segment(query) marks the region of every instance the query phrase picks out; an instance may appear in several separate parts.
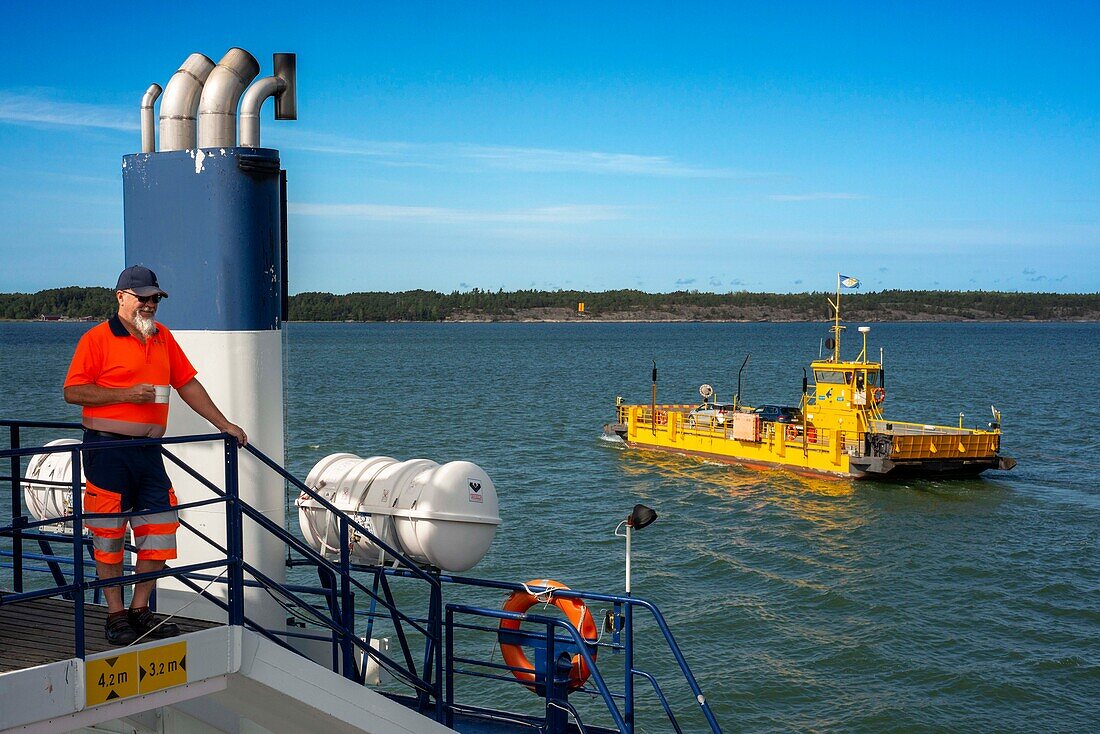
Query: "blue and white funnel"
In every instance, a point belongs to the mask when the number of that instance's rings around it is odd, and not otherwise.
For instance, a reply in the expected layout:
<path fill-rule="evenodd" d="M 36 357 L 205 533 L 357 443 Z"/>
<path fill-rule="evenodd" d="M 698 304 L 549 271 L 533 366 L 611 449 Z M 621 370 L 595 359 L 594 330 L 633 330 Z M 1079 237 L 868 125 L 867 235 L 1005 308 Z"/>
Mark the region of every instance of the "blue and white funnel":
<path fill-rule="evenodd" d="M 159 304 L 158 319 L 170 328 L 198 371 L 198 377 L 227 418 L 245 429 L 252 443 L 273 459 L 284 458 L 283 326 L 286 310 L 285 178 L 277 150 L 236 145 L 237 103 L 259 69 L 254 57 L 240 49 L 232 49 L 217 67 L 193 54 L 169 84 L 161 105 L 161 145 L 178 149 L 127 155 L 123 161 L 126 266 L 141 264 L 154 269 L 170 297 Z M 240 497 L 280 527 L 284 525 L 284 489 L 282 479 L 245 453 L 240 453 Z M 245 559 L 277 582 L 284 580 L 283 546 L 271 535 L 245 526 Z M 279 54 L 275 66 L 291 73 L 256 82 L 262 93 L 246 95 L 246 111 L 258 139 L 258 109 L 271 94 L 288 94 L 281 108 L 293 115 L 293 56 Z M 221 487 L 225 473 L 224 446 L 208 444 L 170 447 L 182 460 Z M 221 618 L 221 612 L 172 579 L 158 586 L 158 605 L 166 613 L 190 603 L 188 615 Z M 181 512 L 183 519 L 225 547 L 225 516 L 221 504 Z M 203 434 L 214 429 L 174 395 L 169 412 L 168 435 Z M 286 614 L 264 593 L 256 590 L 246 601 L 247 615 L 266 628 L 281 628 Z M 178 534 L 179 563 L 195 563 L 225 556 L 182 526 Z M 180 504 L 211 498 L 212 492 L 169 462 L 168 467 Z M 196 120 L 198 139 L 210 147 L 196 147 Z"/>

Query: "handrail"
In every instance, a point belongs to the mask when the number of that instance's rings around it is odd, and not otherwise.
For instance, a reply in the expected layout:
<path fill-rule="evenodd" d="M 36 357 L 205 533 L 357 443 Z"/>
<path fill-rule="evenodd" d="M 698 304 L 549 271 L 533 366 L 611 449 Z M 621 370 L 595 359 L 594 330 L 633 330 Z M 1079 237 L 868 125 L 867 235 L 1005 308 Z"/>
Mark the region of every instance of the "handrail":
<path fill-rule="evenodd" d="M 962 428 L 955 426 L 947 426 L 880 419 L 873 419 L 869 421 L 874 431 L 886 432 L 896 426 L 911 429 L 920 429 L 911 433 L 905 432 L 896 435 L 997 435 L 1000 431 L 977 428 Z M 891 428 L 887 430 L 887 423 Z"/>
<path fill-rule="evenodd" d="M 359 678 L 352 650 L 359 649 L 416 691 L 435 698 L 437 708 L 441 707 L 441 623 L 424 626 L 398 608 L 391 595 L 379 596 L 352 575 L 346 549 L 339 560 L 327 558 L 241 500 L 237 493 L 237 444 L 225 433 L 96 442 L 95 449 L 157 445 L 165 456 L 216 496 L 177 506 L 177 510 L 219 503 L 226 505 L 227 539 L 226 548 L 192 526 L 188 529 L 223 555 L 212 561 L 108 580 L 84 579 L 86 562 L 81 554 L 89 541 L 83 530 L 80 451 L 86 447 L 84 443 L 21 447 L 20 428 L 82 429 L 77 423 L 0 420 L 0 426 L 9 428 L 9 448 L 0 450 L 0 459 L 11 459 L 10 476 L 5 477 L 12 489 L 12 524 L 0 528 L 0 537 L 13 537 L 12 564 L 16 593 L 5 595 L 0 604 L 6 605 L 43 597 L 71 596 L 75 606 L 74 654 L 84 658 L 83 621 L 84 595 L 86 591 L 172 576 L 198 592 L 198 587 L 186 577 L 210 569 L 225 568 L 227 600 L 203 592 L 203 596 L 227 613 L 230 624 L 243 624 L 284 646 L 288 646 L 276 637 L 287 632 L 265 630 L 244 614 L 243 588 L 259 586 L 309 612 L 314 622 L 330 630 L 342 652 L 342 674 L 353 679 Z M 330 617 L 283 584 L 276 582 L 244 560 L 241 535 L 245 517 L 303 555 L 325 576 L 336 582 L 340 590 L 315 589 L 311 592 L 340 600 Z M 36 521 L 23 514 L 20 487 L 28 481 L 21 474 L 20 458 L 53 453 L 72 453 L 72 514 Z M 24 539 L 60 539 L 69 537 L 75 548 L 72 559 L 65 559 L 73 577 L 72 583 L 59 583 L 34 591 L 24 591 L 21 544 Z M 377 651 L 355 634 L 354 589 L 360 589 L 389 611 L 403 641 L 404 665 Z M 345 539 L 351 527 L 384 549 L 404 570 L 433 587 L 432 603 L 439 605 L 438 580 L 348 516 L 338 510 L 254 446 L 247 446 L 249 452 L 278 475 L 335 512 Z M 163 446 L 223 441 L 226 454 L 225 491 L 164 448 Z M 418 674 L 401 627 L 406 624 L 429 641 L 423 674 Z M 61 527 L 68 523 L 68 532 L 39 532 L 35 529 L 45 526 Z M 141 512 L 105 513 L 102 517 L 130 517 Z M 49 482 L 51 486 L 67 486 L 63 483 Z M 254 580 L 244 581 L 247 573 Z M 439 619 L 438 612 L 428 617 Z"/>
<path fill-rule="evenodd" d="M 178 510 L 223 503 L 226 515 L 225 546 L 184 521 L 184 526 L 216 551 L 214 560 L 101 581 L 88 572 L 86 550 L 91 541 L 83 532 L 80 453 L 84 443 L 29 447 L 19 446 L 20 428 L 81 429 L 80 424 L 0 420 L 0 427 L 8 427 L 11 448 L 0 450 L 0 459 L 11 459 L 11 469 L 5 481 L 13 491 L 12 523 L 0 528 L 0 537 L 13 538 L 12 566 L 17 592 L 0 598 L 0 605 L 64 595 L 73 601 L 75 654 L 84 658 L 83 619 L 87 591 L 172 576 L 226 613 L 230 623 L 247 627 L 292 651 L 289 637 L 331 642 L 333 671 L 363 684 L 368 657 L 417 694 L 409 705 L 443 723 L 451 721 L 455 714 L 467 711 L 506 717 L 510 714 L 460 704 L 443 691 L 459 673 L 452 648 L 455 612 L 498 618 L 519 618 L 547 626 L 547 650 L 551 656 L 558 637 L 553 630 L 564 629 L 591 672 L 595 692 L 585 686 L 579 692 L 604 698 L 621 732 L 634 732 L 634 678 L 648 680 L 675 731 L 681 730 L 655 676 L 633 665 L 633 609 L 647 609 L 654 619 L 713 732 L 721 731 L 662 614 L 653 603 L 635 597 L 555 589 L 555 595 L 614 604 L 615 619 L 621 620 L 610 641 L 596 644 L 626 652 L 623 693 L 611 693 L 578 629 L 561 620 L 461 605 L 442 605 L 443 583 L 515 591 L 525 588 L 522 584 L 454 576 L 420 567 L 251 445 L 243 449 L 334 516 L 341 534 L 339 559 L 316 549 L 240 499 L 237 485 L 239 449 L 233 437 L 223 434 L 96 442 L 95 449 L 158 444 L 163 453 L 215 496 L 177 506 Z M 72 454 L 72 514 L 34 521 L 22 509 L 21 458 L 36 454 L 66 452 Z M 244 559 L 242 537 L 246 521 L 288 547 L 288 565 L 308 565 L 320 575 L 319 588 L 276 581 Z M 300 617 L 320 630 L 266 630 L 245 613 L 245 588 L 262 588 L 295 616 L 295 607 L 308 615 Z M 23 567 L 22 541 L 71 543 L 72 556 L 51 561 L 54 583 L 38 589 L 23 590 L 22 574 L 40 569 Z M 220 441 L 225 451 L 225 479 L 211 482 L 163 446 Z M 558 689 L 541 725 L 534 719 L 531 726 L 545 732 L 587 731 L 576 710 L 566 699 L 568 688 L 550 684 Z M 405 578 L 426 582 L 429 595 L 426 618 L 399 609 L 388 579 Z M 396 562 L 394 567 L 352 563 L 348 539 L 353 530 L 367 538 Z M 369 643 L 375 619 L 389 620 L 401 648 L 392 657 Z M 422 661 L 415 661 L 407 633 L 417 635 L 424 645 Z M 369 613 L 354 608 L 357 594 L 372 601 Z M 369 618 L 366 640 L 356 635 L 356 621 Z M 212 583 L 220 583 L 226 598 L 207 590 Z M 373 588 L 356 574 L 373 574 Z M 46 525 L 60 527 L 69 522 L 66 532 L 44 529 Z M 123 517 L 142 513 L 114 513 L 104 516 Z M 365 657 L 361 668 L 355 656 L 357 650 Z M 575 728 L 567 723 L 565 715 L 573 716 Z M 28 560 L 43 560 L 29 553 Z M 622 714 L 615 700 L 623 701 Z"/>
<path fill-rule="evenodd" d="M 559 619 L 535 614 L 486 609 L 460 604 L 446 604 L 448 630 L 454 624 L 453 617 L 454 613 L 458 613 L 489 617 L 504 620 L 526 621 L 546 625 L 546 674 L 548 678 L 541 686 L 549 706 L 551 702 L 560 703 L 565 701 L 564 695 L 559 696 L 559 689 L 563 687 L 564 682 L 550 672 L 555 669 L 555 643 L 558 639 L 552 630 L 556 628 L 565 630 L 576 646 L 587 668 L 591 673 L 591 679 L 595 684 L 620 732 L 631 732 L 613 697 L 588 648 L 589 643 L 573 625 Z M 448 675 L 448 695 L 453 700 L 453 675 Z M 538 679 L 538 671 L 532 671 L 533 675 Z"/>
<path fill-rule="evenodd" d="M 440 574 L 441 582 L 511 591 L 526 591 L 540 594 L 549 591 L 558 597 L 581 599 L 587 602 L 605 602 L 624 607 L 624 629 L 619 632 L 628 640 L 623 647 L 629 648 L 633 632 L 633 609 L 637 607 L 646 610 L 652 616 L 706 720 L 712 732 L 722 732 L 720 727 L 698 682 L 685 659 L 663 614 L 656 605 L 645 599 L 628 595 L 596 593 L 578 590 L 524 585 L 519 583 Z M 634 706 L 632 685 L 625 685 L 628 712 L 632 713 Z M 483 616 L 497 617 L 504 612 L 497 610 L 483 609 Z M 631 673 L 645 678 L 648 674 L 631 666 Z M 390 569 L 386 572 L 397 576 L 403 575 L 399 570 Z M 580 636 L 579 632 L 570 625 L 571 635 Z M 592 644 L 588 641 L 583 641 L 582 648 Z M 479 608 L 469 607 L 473 611 Z"/>

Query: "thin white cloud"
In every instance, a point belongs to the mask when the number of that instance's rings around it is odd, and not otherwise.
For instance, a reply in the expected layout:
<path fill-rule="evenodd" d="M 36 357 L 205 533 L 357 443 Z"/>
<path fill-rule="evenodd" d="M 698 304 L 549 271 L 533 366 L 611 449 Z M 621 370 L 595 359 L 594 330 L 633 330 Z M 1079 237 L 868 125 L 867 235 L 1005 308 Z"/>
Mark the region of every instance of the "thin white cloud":
<path fill-rule="evenodd" d="M 35 89 L 28 91 L 0 90 L 0 123 L 38 126 L 42 125 L 98 128 L 130 132 L 140 129 L 137 104 L 132 110 L 126 111 L 113 106 L 59 100 L 51 90 Z"/>
<path fill-rule="evenodd" d="M 571 224 L 622 219 L 622 209 L 614 206 L 588 205 L 571 205 L 500 211 L 488 211 L 452 208 L 371 204 L 292 204 L 289 208 L 290 213 L 303 216 L 346 217 L 375 221 L 394 221 L 455 224 L 474 223 L 520 223 Z"/>
<path fill-rule="evenodd" d="M 816 192 L 805 194 L 774 194 L 769 196 L 769 199 L 776 201 L 807 201 L 830 200 L 861 200 L 869 197 L 861 194 L 841 192 Z"/>
<path fill-rule="evenodd" d="M 280 141 L 285 149 L 340 155 L 354 155 L 372 158 L 385 165 L 445 168 L 488 168 L 540 173 L 573 172 L 609 175 L 691 178 L 716 178 L 746 180 L 772 180 L 784 177 L 769 173 L 742 172 L 730 169 L 686 164 L 669 157 L 626 153 L 450 143 L 418 143 L 398 141 L 366 141 L 324 134 L 306 133 L 284 129 L 274 131 L 271 136 Z"/>
<path fill-rule="evenodd" d="M 749 172 L 684 163 L 667 156 L 614 152 L 450 143 L 419 143 L 400 141 L 374 141 L 274 127 L 267 130 L 267 136 L 282 143 L 284 148 L 325 154 L 362 156 L 376 159 L 380 164 L 393 167 L 450 168 L 489 168 L 541 173 L 574 172 L 606 175 L 753 180 L 772 180 L 785 177 L 770 173 Z M 124 110 L 119 107 L 61 100 L 55 91 L 47 89 L 33 89 L 28 91 L 0 90 L 0 123 L 97 128 L 130 132 L 140 129 L 137 110 Z"/>
<path fill-rule="evenodd" d="M 33 177 L 53 182 L 73 183 L 84 185 L 88 184 L 114 186 L 120 186 L 121 175 L 114 177 L 80 175 L 67 171 L 54 171 L 39 169 L 18 169 L 8 166 L 0 166 L 0 177 L 11 176 L 13 181 L 17 177 Z"/>
<path fill-rule="evenodd" d="M 682 164 L 668 157 L 592 151 L 576 151 L 535 148 L 485 146 L 457 146 L 455 152 L 458 157 L 480 162 L 490 166 L 515 170 L 545 172 L 583 172 L 587 173 L 692 178 L 732 178 L 746 176 L 731 170 Z"/>

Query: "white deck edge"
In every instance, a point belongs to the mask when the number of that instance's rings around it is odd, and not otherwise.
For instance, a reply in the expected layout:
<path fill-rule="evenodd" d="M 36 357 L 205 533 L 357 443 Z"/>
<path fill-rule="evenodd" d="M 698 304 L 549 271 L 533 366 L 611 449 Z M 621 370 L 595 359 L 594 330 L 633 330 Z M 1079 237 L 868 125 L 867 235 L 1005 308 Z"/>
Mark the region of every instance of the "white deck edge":
<path fill-rule="evenodd" d="M 45 733 L 70 731 L 163 707 L 206 698 L 213 704 L 275 731 L 367 732 L 381 734 L 442 734 L 453 731 L 370 689 L 357 684 L 309 660 L 274 643 L 255 632 L 237 626 L 212 628 L 128 648 L 125 652 L 181 641 L 187 641 L 188 684 L 91 707 L 85 707 L 85 662 L 77 658 L 0 674 L 0 731 Z M 118 655 L 119 650 L 87 656 L 90 661 Z"/>

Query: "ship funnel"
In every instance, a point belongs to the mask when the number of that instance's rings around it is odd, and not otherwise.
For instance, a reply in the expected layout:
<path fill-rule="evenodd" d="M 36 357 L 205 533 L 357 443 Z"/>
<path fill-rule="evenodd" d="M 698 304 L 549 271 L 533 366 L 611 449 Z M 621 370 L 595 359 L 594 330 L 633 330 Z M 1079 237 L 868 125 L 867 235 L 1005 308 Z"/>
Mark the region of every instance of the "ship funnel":
<path fill-rule="evenodd" d="M 182 150 L 196 148 L 196 116 L 203 87 L 215 66 L 213 61 L 201 53 L 193 53 L 185 61 L 167 84 L 161 104 L 160 113 L 160 142 L 162 151 Z M 143 122 L 143 152 L 152 152 L 152 145 L 146 148 L 146 135 Z M 143 110 L 146 103 L 143 98 Z"/>
<path fill-rule="evenodd" d="M 248 88 L 241 103 L 240 124 L 240 143 L 242 147 L 260 148 L 260 121 L 259 114 L 264 101 L 270 97 L 275 96 L 275 116 L 277 120 L 296 120 L 296 55 L 287 53 L 276 53 L 273 58 L 274 75 L 258 81 Z"/>
<path fill-rule="evenodd" d="M 231 48 L 218 65 L 202 54 L 192 54 L 167 85 L 160 102 L 160 153 L 144 152 L 123 156 L 125 264 L 153 264 L 163 282 L 173 282 L 177 294 L 161 313 L 178 343 L 192 359 L 213 401 L 248 432 L 251 442 L 279 463 L 284 463 L 282 316 L 285 278 L 285 191 L 278 150 L 241 148 L 236 145 L 238 102 L 260 70 L 255 58 L 244 50 Z M 177 536 L 180 565 L 217 560 L 231 535 L 224 508 L 199 502 L 210 498 L 210 486 L 200 478 L 222 478 L 226 470 L 224 452 L 198 444 L 173 447 L 173 454 L 197 473 L 193 475 L 173 465 L 167 469 L 180 504 L 200 503 L 182 510 L 181 518 L 205 537 L 182 531 Z M 285 517 L 284 482 L 244 451 L 239 456 L 238 499 L 279 528 Z M 266 578 L 282 584 L 286 572 L 281 539 L 246 525 L 239 556 Z M 189 615 L 225 622 L 224 604 L 197 597 L 194 588 L 181 580 L 158 580 L 157 602 L 163 614 L 186 608 Z M 287 610 L 262 588 L 249 588 L 243 593 L 249 619 L 267 629 L 284 630 Z M 210 423 L 178 400 L 168 416 L 167 435 L 182 436 L 209 433 Z M 225 585 L 214 585 L 201 597 L 227 598 Z M 48 498 L 39 490 L 41 506 L 64 504 L 64 496 Z M 43 465 L 36 485 L 48 486 L 50 466 Z"/>
<path fill-rule="evenodd" d="M 237 135 L 237 108 L 242 93 L 259 72 L 259 64 L 251 54 L 241 48 L 231 48 L 210 74 L 203 87 L 199 107 L 199 129 L 198 148 L 220 147 L 236 147 Z"/>

